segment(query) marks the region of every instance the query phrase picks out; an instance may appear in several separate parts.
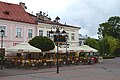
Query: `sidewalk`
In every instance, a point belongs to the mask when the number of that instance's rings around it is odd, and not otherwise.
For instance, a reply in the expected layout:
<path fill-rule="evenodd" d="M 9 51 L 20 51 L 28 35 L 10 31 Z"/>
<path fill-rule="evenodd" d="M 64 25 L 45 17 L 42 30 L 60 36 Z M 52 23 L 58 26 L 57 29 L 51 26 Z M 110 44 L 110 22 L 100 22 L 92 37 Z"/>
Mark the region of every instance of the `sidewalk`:
<path fill-rule="evenodd" d="M 1 71 L 0 69 L 0 77 L 11 76 L 21 75 L 28 74 L 32 74 L 43 73 L 47 73 L 52 72 L 56 73 L 57 70 L 56 67 L 51 67 L 53 68 L 42 68 L 40 69 L 36 68 L 32 68 L 28 69 L 30 68 L 26 69 L 24 68 L 20 69 L 16 68 L 11 68 L 7 69 L 5 68 L 4 70 L 4 67 Z M 64 71 L 70 70 L 81 69 L 93 68 L 95 66 L 91 65 L 78 65 L 80 66 L 70 65 L 72 66 L 67 66 L 59 67 L 59 72 Z"/>
<path fill-rule="evenodd" d="M 21 70 L 20 73 L 21 74 L 14 75 L 16 74 L 8 76 L 0 77 L 0 80 L 119 80 L 120 72 L 119 74 L 112 72 L 110 72 L 104 69 L 95 67 L 92 65 L 88 66 L 86 65 L 84 66 L 72 66 L 72 69 L 70 65 L 70 67 L 64 67 L 60 68 L 60 73 L 58 74 L 57 75 L 56 70 L 55 68 L 51 68 L 50 70 L 50 67 L 48 71 L 48 68 L 46 72 L 46 69 L 42 70 L 35 70 L 37 71 L 31 70 L 23 70 L 23 75 Z M 15 71 L 20 71 L 19 70 L 15 70 L 11 72 L 14 72 L 19 73 Z M 35 72 L 32 72 L 33 71 Z M 26 74 L 27 73 L 29 74 Z"/>
<path fill-rule="evenodd" d="M 120 77 L 120 68 L 119 66 L 120 64 L 114 63 L 116 61 L 112 60 L 107 60 L 102 64 L 86 65 L 79 65 L 77 66 L 73 65 L 69 66 L 59 67 L 59 74 L 56 73 L 56 67 L 50 68 L 36 69 L 32 68 L 34 69 L 7 69 L 0 70 L 0 80 L 120 80 L 119 75 Z"/>

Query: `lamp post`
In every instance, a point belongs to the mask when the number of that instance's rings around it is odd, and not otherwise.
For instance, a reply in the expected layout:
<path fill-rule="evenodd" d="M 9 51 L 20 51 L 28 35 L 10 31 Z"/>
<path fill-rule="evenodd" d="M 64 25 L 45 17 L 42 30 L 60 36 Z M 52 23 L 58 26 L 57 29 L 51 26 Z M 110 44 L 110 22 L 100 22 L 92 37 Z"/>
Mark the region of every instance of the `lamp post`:
<path fill-rule="evenodd" d="M 58 62 L 59 54 L 58 52 L 59 48 L 59 43 L 61 42 L 60 37 L 66 33 L 63 29 L 62 33 L 60 30 L 61 27 L 59 27 L 59 22 L 60 18 L 58 16 L 55 18 L 56 26 L 57 24 L 56 29 L 55 33 L 52 29 L 51 27 L 51 31 L 49 33 L 53 36 L 54 34 L 54 42 L 56 42 L 57 46 L 57 55 L 56 53 L 57 63 L 56 61 L 57 65 L 57 73 L 59 73 L 59 60 Z M 65 38 L 65 37 L 64 36 L 64 38 Z M 65 42 L 65 41 L 64 40 L 64 42 Z"/>
<path fill-rule="evenodd" d="M 68 59 L 68 55 L 67 46 L 68 48 L 67 42 L 68 36 L 67 35 L 65 36 L 66 42 L 66 55 Z"/>
<path fill-rule="evenodd" d="M 3 42 L 4 30 L 2 30 L 0 31 L 1 33 L 1 71 L 2 69 L 3 58 L 2 57 L 3 53 L 2 49 L 3 51 Z"/>
<path fill-rule="evenodd" d="M 69 60 L 68 55 L 69 57 L 68 53 L 68 49 L 67 51 L 68 46 L 67 39 L 68 39 L 68 35 L 66 33 L 65 37 L 66 41 L 66 59 L 68 67 L 69 65 Z"/>

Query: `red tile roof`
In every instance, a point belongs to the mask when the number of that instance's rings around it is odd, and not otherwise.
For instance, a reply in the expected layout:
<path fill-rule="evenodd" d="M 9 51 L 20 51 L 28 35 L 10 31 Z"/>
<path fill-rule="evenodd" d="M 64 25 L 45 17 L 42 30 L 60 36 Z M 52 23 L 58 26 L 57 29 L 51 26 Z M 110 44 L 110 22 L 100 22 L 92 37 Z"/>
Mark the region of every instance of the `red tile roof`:
<path fill-rule="evenodd" d="M 36 24 L 39 23 L 43 23 L 48 24 L 57 25 L 58 23 L 55 22 L 50 20 L 45 20 L 37 18 L 38 17 L 32 14 L 28 13 L 34 20 L 36 23 Z M 58 24 L 62 26 L 63 26 L 76 28 L 81 29 L 80 27 L 76 26 L 69 25 L 60 23 Z"/>
<path fill-rule="evenodd" d="M 8 20 L 22 22 L 26 23 L 35 24 L 34 20 L 32 19 L 30 15 L 28 15 L 26 11 L 25 11 L 21 5 L 9 3 L 3 2 L 0 1 L 0 19 Z"/>

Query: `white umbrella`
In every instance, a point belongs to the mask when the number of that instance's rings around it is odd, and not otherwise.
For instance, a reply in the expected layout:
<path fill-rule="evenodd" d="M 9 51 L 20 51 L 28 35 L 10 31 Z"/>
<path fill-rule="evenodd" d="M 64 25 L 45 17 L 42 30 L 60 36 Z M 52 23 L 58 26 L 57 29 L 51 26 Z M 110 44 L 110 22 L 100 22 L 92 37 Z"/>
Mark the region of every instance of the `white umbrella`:
<path fill-rule="evenodd" d="M 83 45 L 79 47 L 84 50 L 82 51 L 84 52 L 97 52 L 99 51 L 87 45 Z"/>
<path fill-rule="evenodd" d="M 65 53 L 65 50 L 59 47 L 58 48 L 58 52 L 61 53 Z M 51 50 L 47 52 L 52 52 L 57 53 L 57 46 L 54 46 L 56 47 L 52 50 Z"/>
<path fill-rule="evenodd" d="M 41 52 L 41 50 L 32 46 L 28 43 L 22 42 L 24 43 L 21 43 L 17 45 L 6 49 L 7 52 Z"/>
<path fill-rule="evenodd" d="M 97 52 L 99 51 L 87 45 L 83 45 L 81 46 L 76 46 L 72 47 L 74 46 L 69 46 L 69 48 L 67 48 L 67 51 L 70 52 Z M 64 52 L 66 49 L 66 48 L 62 48 Z"/>
<path fill-rule="evenodd" d="M 79 46 L 69 46 L 67 49 L 68 52 L 76 52 L 82 50 Z M 66 52 L 66 48 L 62 48 L 64 52 L 65 50 Z"/>

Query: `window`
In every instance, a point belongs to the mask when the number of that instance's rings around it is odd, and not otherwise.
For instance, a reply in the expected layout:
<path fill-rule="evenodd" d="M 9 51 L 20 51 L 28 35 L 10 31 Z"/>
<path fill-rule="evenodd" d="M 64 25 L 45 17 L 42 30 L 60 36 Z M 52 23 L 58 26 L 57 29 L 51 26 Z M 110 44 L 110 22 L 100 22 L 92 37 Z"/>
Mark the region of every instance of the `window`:
<path fill-rule="evenodd" d="M 79 41 L 79 45 L 82 45 L 82 41 Z"/>
<path fill-rule="evenodd" d="M 4 30 L 4 35 L 5 37 L 6 26 L 0 26 L 0 31 L 3 30 Z M 0 35 L 1 37 L 1 32 Z"/>
<path fill-rule="evenodd" d="M 50 37 L 49 32 L 48 30 L 47 33 L 47 37 Z"/>
<path fill-rule="evenodd" d="M 32 34 L 33 30 L 32 29 L 28 29 L 28 38 L 32 38 Z"/>
<path fill-rule="evenodd" d="M 16 33 L 16 37 L 22 37 L 22 29 L 21 28 L 17 28 Z"/>
<path fill-rule="evenodd" d="M 69 33 L 67 33 L 67 40 L 69 40 Z"/>
<path fill-rule="evenodd" d="M 71 33 L 71 40 L 75 40 L 75 34 L 73 33 Z"/>
<path fill-rule="evenodd" d="M 39 30 L 39 36 L 43 36 L 43 30 Z"/>

